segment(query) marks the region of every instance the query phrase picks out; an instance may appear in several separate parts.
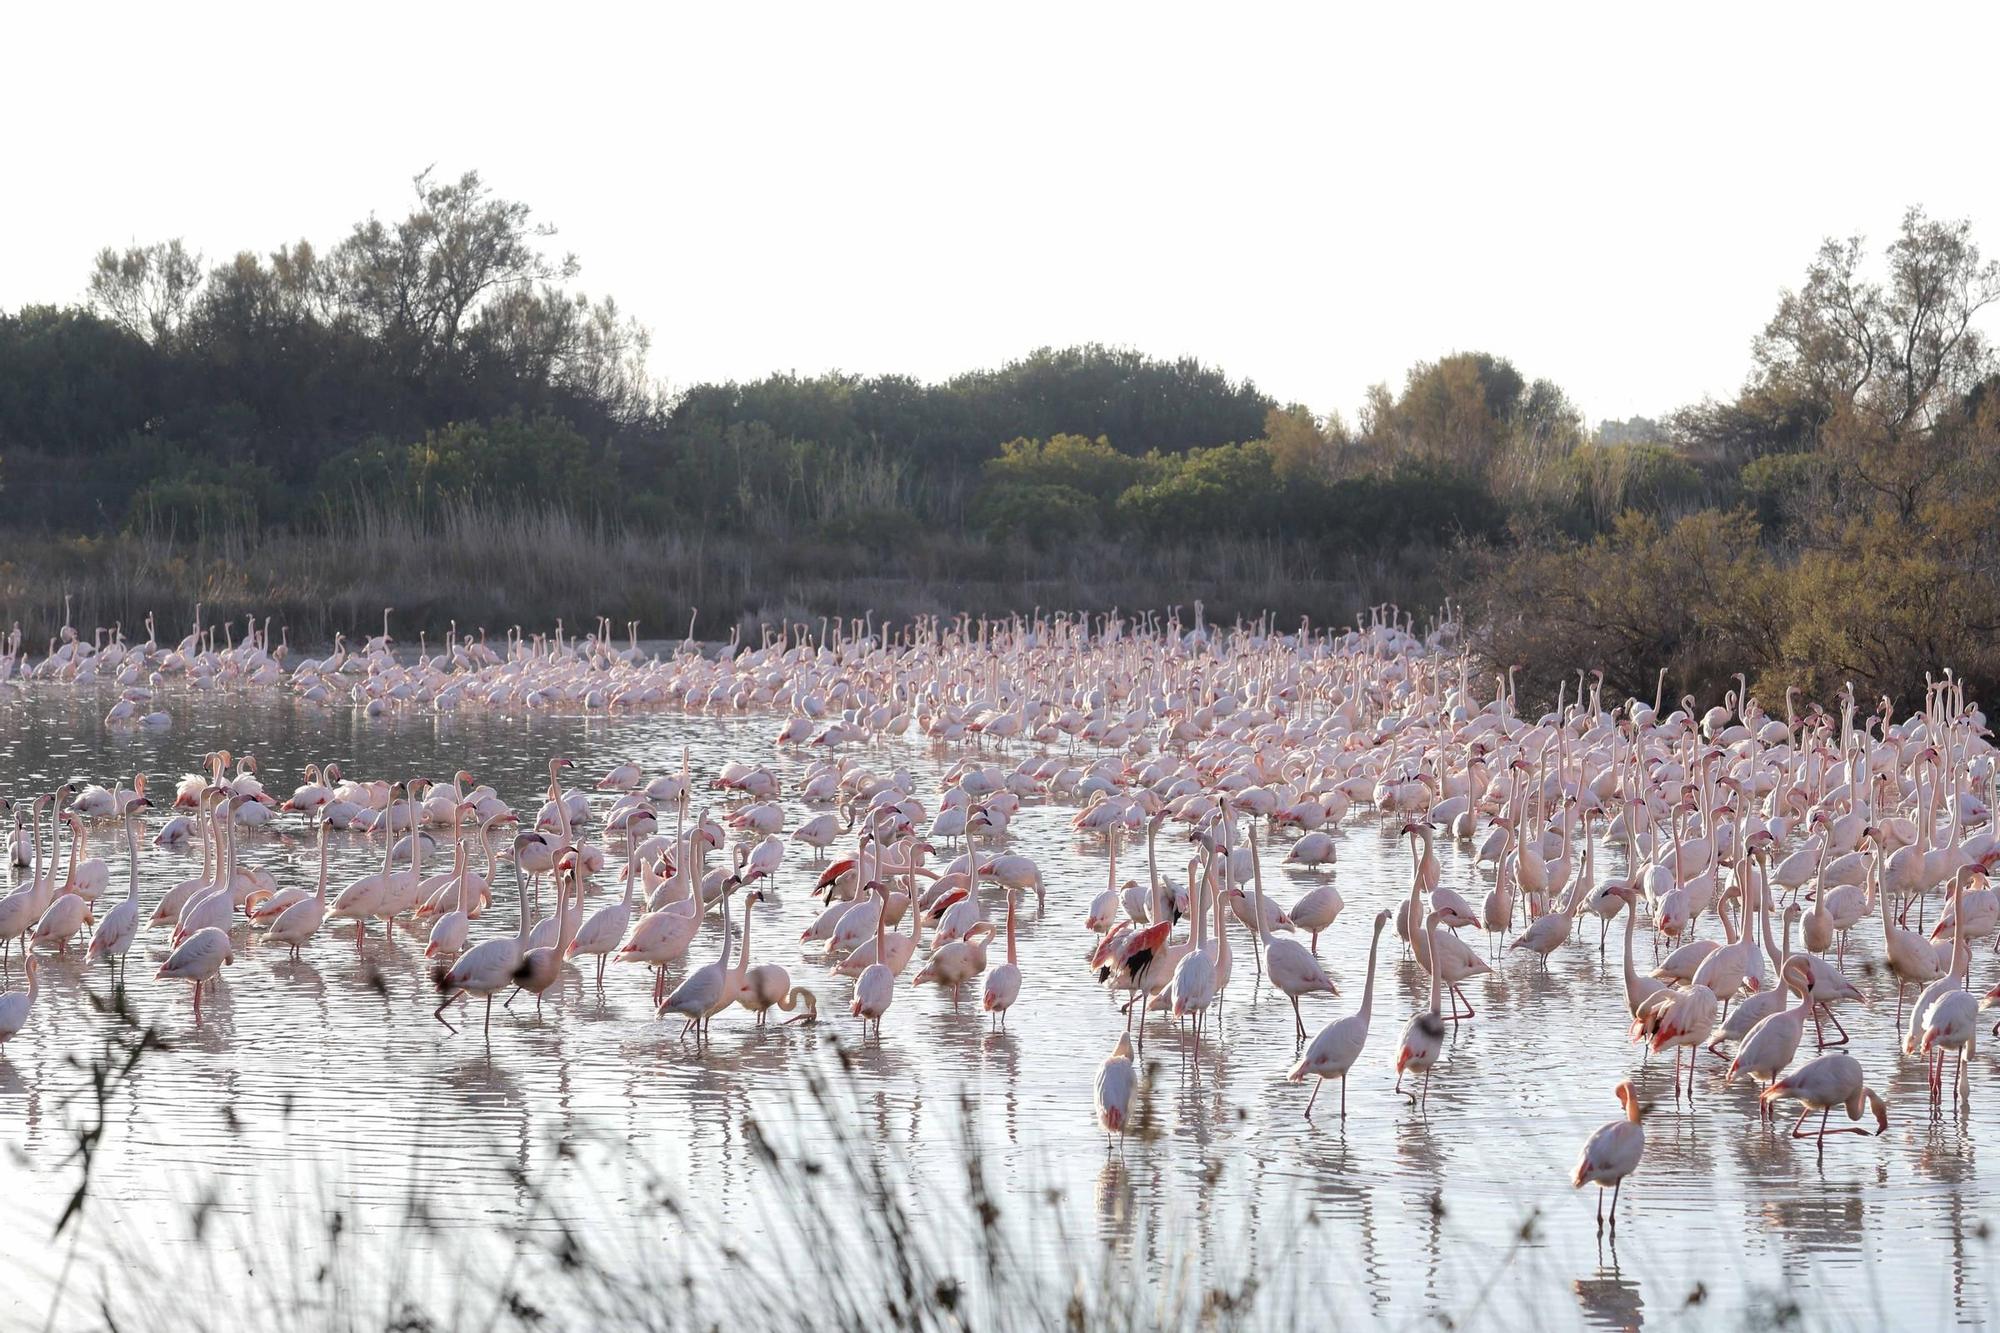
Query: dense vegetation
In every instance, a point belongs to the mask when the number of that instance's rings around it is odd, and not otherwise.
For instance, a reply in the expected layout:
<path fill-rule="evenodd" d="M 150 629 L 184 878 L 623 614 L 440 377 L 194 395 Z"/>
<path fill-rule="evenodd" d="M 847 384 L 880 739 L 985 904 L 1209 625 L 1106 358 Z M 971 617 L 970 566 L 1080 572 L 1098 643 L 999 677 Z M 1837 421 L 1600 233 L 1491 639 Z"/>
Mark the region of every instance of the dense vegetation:
<path fill-rule="evenodd" d="M 1828 241 L 1758 340 L 1740 396 L 1589 431 L 1561 389 L 1484 352 L 1447 354 L 1370 393 L 1353 423 L 1279 402 L 1209 366 L 1096 346 L 1038 350 L 1011 364 L 929 385 L 901 376 L 778 376 L 664 394 L 645 375 L 646 335 L 614 305 L 573 291 L 577 261 L 550 255 L 551 230 L 469 174 L 452 182 L 421 176 L 407 217 L 365 220 L 323 251 L 304 241 L 211 264 L 174 241 L 100 254 L 83 304 L 0 313 L 0 486 L 14 559 L 0 566 L 0 611 L 35 621 L 71 586 L 103 617 L 135 614 L 143 596 L 196 597 L 299 614 L 302 634 L 339 622 L 335 610 L 397 595 L 419 616 L 476 606 L 494 618 L 592 610 L 677 620 L 695 602 L 723 619 L 930 607 L 972 594 L 995 611 L 1075 598 L 1220 599 L 1220 610 L 1351 615 L 1360 596 L 1433 597 L 1466 589 L 1477 641 L 1492 662 L 1523 664 L 1529 688 L 1552 695 L 1559 669 L 1601 663 L 1616 686 L 1649 693 L 1654 669 L 1668 666 L 1674 689 L 1711 689 L 1740 669 L 1769 697 L 1796 683 L 1822 699 L 1841 684 L 1909 693 L 1937 663 L 2000 684 L 2000 493 L 1995 493 L 1996 365 L 1976 320 L 2000 288 L 1965 226 L 1910 211 L 1876 272 L 1862 240 Z M 453 558 L 477 532 L 485 563 Z M 895 579 L 932 590 L 897 599 Z"/>

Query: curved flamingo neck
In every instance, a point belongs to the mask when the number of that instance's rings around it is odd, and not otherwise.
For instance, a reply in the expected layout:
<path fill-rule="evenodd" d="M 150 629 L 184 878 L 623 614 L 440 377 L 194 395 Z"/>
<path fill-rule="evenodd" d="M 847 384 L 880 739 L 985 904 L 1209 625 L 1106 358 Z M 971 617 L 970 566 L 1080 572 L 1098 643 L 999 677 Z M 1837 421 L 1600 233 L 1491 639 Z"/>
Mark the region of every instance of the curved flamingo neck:
<path fill-rule="evenodd" d="M 1373 933 L 1363 994 L 1357 1012 L 1365 1025 L 1372 1012 L 1372 1004 L 1375 986 L 1377 960 L 1381 935 L 1386 922 L 1378 920 Z"/>

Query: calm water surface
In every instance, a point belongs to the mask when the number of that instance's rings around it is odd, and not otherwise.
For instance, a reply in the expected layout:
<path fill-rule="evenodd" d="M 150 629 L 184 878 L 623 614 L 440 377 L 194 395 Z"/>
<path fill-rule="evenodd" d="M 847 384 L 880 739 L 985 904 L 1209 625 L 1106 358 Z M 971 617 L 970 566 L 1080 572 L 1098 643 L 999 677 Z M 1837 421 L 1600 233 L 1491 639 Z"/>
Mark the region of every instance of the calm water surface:
<path fill-rule="evenodd" d="M 196 1028 L 186 985 L 152 981 L 165 941 L 147 934 L 132 953 L 130 1009 L 169 1043 L 112 1086 L 83 1224 L 51 1238 L 78 1179 L 77 1130 L 97 1121 L 89 1066 L 115 1028 L 106 976 L 54 959 L 29 1028 L 0 1057 L 0 1183 L 7 1201 L 4 1318 L 21 1326 L 85 1326 L 127 1255 L 228 1276 L 274 1249 L 312 1256 L 330 1209 L 407 1284 L 450 1284 L 461 1248 L 528 1214 L 565 1219 L 611 1251 L 638 1254 L 689 1226 L 776 1245 L 796 1200 L 777 1186 L 746 1121 L 791 1150 L 879 1154 L 947 1259 L 973 1266 L 953 1228 L 966 1192 L 962 1093 L 985 1174 L 1012 1220 L 1019 1262 L 1062 1284 L 1081 1271 L 1155 1283 L 1186 1262 L 1208 1283 L 1257 1275 L 1275 1311 L 1412 1325 L 1645 1327 L 1758 1323 L 1789 1300 L 1816 1326 L 1987 1322 L 1990 1201 L 1977 1156 L 2000 1132 L 1991 1044 L 1977 1057 L 1970 1119 L 1929 1119 L 1920 1068 L 1893 1055 L 1892 998 L 1844 1014 L 1871 1081 L 1889 1088 L 1890 1134 L 1829 1140 L 1825 1155 L 1759 1128 L 1750 1091 L 1716 1089 L 1722 1063 L 1705 1054 L 1696 1112 L 1675 1111 L 1663 1062 L 1643 1070 L 1626 1037 L 1615 933 L 1604 958 L 1588 920 L 1545 972 L 1521 954 L 1467 987 L 1480 1015 L 1453 1030 L 1423 1117 L 1390 1092 L 1396 1035 L 1425 992 L 1388 932 L 1372 1033 L 1341 1125 L 1329 1086 L 1315 1126 L 1300 1118 L 1308 1089 L 1282 1081 L 1294 1053 L 1288 1004 L 1254 983 L 1242 939 L 1221 1042 L 1194 1064 L 1161 1026 L 1147 1045 L 1156 1133 L 1110 1154 L 1092 1122 L 1092 1078 L 1121 1021 L 1081 966 L 1083 908 L 1106 879 L 1105 847 L 1069 831 L 1070 805 L 1025 807 L 1009 840 L 1044 866 L 1049 906 L 1021 935 L 1026 985 L 1009 1034 L 989 1036 L 975 1003 L 901 985 L 878 1046 L 844 1012 L 850 984 L 801 959 L 797 934 L 815 913 L 803 848 L 792 847 L 776 899 L 754 915 L 753 958 L 781 960 L 827 1001 L 822 1023 L 754 1031 L 748 1011 L 727 1011 L 699 1049 L 650 1016 L 650 971 L 613 967 L 602 994 L 576 973 L 538 1019 L 530 1005 L 453 1036 L 434 1022 L 420 934 L 354 948 L 351 926 L 328 927 L 299 962 L 246 942 Z M 772 751 L 773 718 L 452 715 L 370 720 L 269 699 L 177 698 L 167 731 L 107 733 L 103 699 L 54 691 L 0 703 L 0 791 L 21 798 L 70 778 L 106 781 L 143 769 L 165 788 L 212 747 L 258 754 L 271 791 L 288 794 L 306 762 L 337 757 L 352 776 L 446 776 L 461 765 L 530 810 L 551 754 L 573 755 L 582 781 L 627 758 L 666 772 L 688 747 L 699 778 L 731 758 L 770 760 L 794 791 L 807 761 Z M 1343 829 L 1337 878 L 1348 907 L 1320 948 L 1344 995 L 1306 1002 L 1310 1029 L 1359 1003 L 1372 913 L 1407 893 L 1408 855 L 1389 822 L 1361 813 Z M 1582 1140 L 1617 1111 L 1611 1085 L 1630 1072 L 1656 1106 L 1615 1247 L 1593 1234 L 1594 1191 L 1567 1187 Z M 296 816 L 245 836 L 242 854 L 286 883 L 311 884 L 314 848 Z M 907 765 L 932 811 L 950 754 L 896 740 L 854 754 L 878 771 Z M 140 866 L 147 909 L 201 857 L 145 845 Z M 379 843 L 336 835 L 333 887 L 378 866 Z M 1440 844 L 1446 879 L 1476 901 L 1486 886 L 1465 848 Z M 1266 887 L 1287 903 L 1318 879 L 1279 867 L 1283 847 L 1265 849 Z M 513 930 L 514 882 L 506 874 L 475 938 Z M 660 1188 L 691 1204 L 678 1222 L 644 1204 Z M 99 824 L 95 843 L 123 892 L 123 858 Z M 722 947 L 711 917 L 689 955 L 704 963 Z M 831 1079 L 831 1111 L 804 1093 L 811 1070 Z M 1162 838 L 1163 870 L 1181 873 L 1187 844 Z M 1880 949 L 1865 923 L 1854 935 L 1864 959 Z M 1604 850 L 1600 875 L 1623 869 L 1623 853 Z M 405 1225 L 414 1199 L 428 1224 Z"/>

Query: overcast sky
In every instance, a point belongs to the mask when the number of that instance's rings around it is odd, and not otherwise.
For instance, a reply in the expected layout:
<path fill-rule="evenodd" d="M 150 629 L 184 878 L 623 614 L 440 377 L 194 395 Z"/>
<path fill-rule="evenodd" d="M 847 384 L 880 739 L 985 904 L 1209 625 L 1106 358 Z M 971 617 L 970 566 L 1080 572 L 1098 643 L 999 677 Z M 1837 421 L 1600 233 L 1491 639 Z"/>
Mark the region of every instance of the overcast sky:
<path fill-rule="evenodd" d="M 1282 398 L 1351 414 L 1365 387 L 1450 350 L 1488 349 L 1565 386 L 1591 419 L 1656 413 L 1740 386 L 1751 338 L 1826 233 L 1888 238 L 1907 202 L 1973 220 L 1989 251 L 2000 251 L 2000 174 L 1990 170 L 1996 7 L 1500 6 L 996 5 L 844 6 L 436 6 L 408 1 L 390 6 L 25 6 L 10 15 L 0 306 L 77 299 L 99 246 L 182 236 L 213 259 L 302 237 L 328 245 L 368 212 L 400 214 L 416 170 L 477 168 L 500 193 L 528 201 L 582 262 L 581 288 L 613 295 L 654 331 L 653 371 L 669 383 L 832 368 L 941 377 L 1052 344 L 1098 341 L 1208 360 Z"/>

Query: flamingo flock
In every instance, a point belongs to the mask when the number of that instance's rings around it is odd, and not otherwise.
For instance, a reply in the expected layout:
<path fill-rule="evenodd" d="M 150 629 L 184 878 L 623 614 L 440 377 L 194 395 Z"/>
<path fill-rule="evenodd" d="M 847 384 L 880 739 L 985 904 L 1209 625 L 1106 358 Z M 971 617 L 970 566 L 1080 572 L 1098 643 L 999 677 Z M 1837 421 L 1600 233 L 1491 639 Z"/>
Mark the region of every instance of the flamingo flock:
<path fill-rule="evenodd" d="M 448 634 L 435 651 L 381 634 L 318 658 L 297 655 L 257 624 L 197 627 L 174 645 L 66 630 L 35 663 L 9 637 L 0 691 L 107 690 L 135 709 L 206 691 L 265 692 L 364 717 L 461 709 L 768 716 L 773 748 L 807 765 L 790 791 L 767 756 L 747 755 L 707 774 L 620 761 L 583 786 L 560 755 L 518 807 L 465 771 L 357 778 L 335 758 L 308 767 L 288 797 L 268 792 L 254 756 L 210 752 L 164 795 L 143 776 L 34 795 L 11 805 L 17 885 L 0 900 L 0 966 L 23 954 L 23 986 L 0 995 L 0 1049 L 32 1021 L 41 970 L 71 957 L 118 970 L 135 947 L 161 959 L 154 979 L 190 982 L 194 1014 L 240 953 L 386 947 L 399 935 L 424 938 L 444 1028 L 474 1004 L 489 1035 L 495 1002 L 564 1003 L 566 975 L 613 987 L 636 964 L 666 1040 L 698 1044 L 738 1007 L 752 1025 L 844 1015 L 866 1039 L 889 1039 L 903 990 L 932 985 L 997 1029 L 1058 987 L 1101 991 L 1109 1052 L 1094 1078 L 1094 1121 L 1116 1141 L 1135 1124 L 1149 1041 L 1173 1041 L 1192 1067 L 1265 1012 L 1230 999 L 1270 987 L 1288 1009 L 1303 1117 L 1335 1078 L 1343 1121 L 1381 1001 L 1401 1030 L 1374 1065 L 1405 1114 L 1427 1116 L 1432 1080 L 1450 1080 L 1452 1043 L 1510 973 L 1544 972 L 1556 956 L 1590 960 L 1596 1008 L 1643 1062 L 1670 1054 L 1675 1113 L 1693 1117 L 1704 1090 L 1754 1083 L 1760 1118 L 1796 1102 L 1789 1135 L 1826 1147 L 1832 1111 L 1887 1131 L 1887 1104 L 1862 1062 L 1921 1061 L 1934 1116 L 1969 1102 L 1981 1014 L 2000 998 L 1971 979 L 1999 940 L 2000 767 L 1981 712 L 1947 671 L 1905 715 L 1853 695 L 1771 714 L 1741 679 L 1717 706 L 1654 698 L 1606 698 L 1602 678 L 1580 672 L 1543 714 L 1522 714 L 1510 674 L 1480 675 L 1449 612 L 1426 628 L 1386 607 L 1339 631 L 1208 625 L 1196 618 L 1089 616 L 787 626 L 758 642 L 648 652 L 603 621 L 585 636 Z M 1645 1150 L 1641 1070 L 1577 1070 L 1613 1081 L 1622 1113 L 1589 1137 L 1571 1178 L 1611 1194 L 1610 1219 Z M 1055 882 L 1009 844 L 1009 825 L 1026 805 L 1065 805 L 1073 837 L 1106 857 L 1103 881 Z M 1341 843 L 1366 831 L 1408 840 L 1407 876 L 1335 888 Z M 1353 897 L 1365 905 L 1369 960 L 1354 1007 L 1319 953 Z M 273 823 L 311 836 L 317 884 L 280 890 L 253 850 Z M 802 929 L 752 962 L 753 908 L 776 912 L 789 884 L 812 904 Z M 1899 1049 L 1855 1052 L 1840 1013 L 1852 1004 L 1895 1005 Z M 143 881 L 139 845 L 148 827 L 158 848 L 200 846 L 201 870 L 167 887 Z M 1424 978 L 1416 996 L 1378 991 L 1378 959 L 1390 931 Z M 1073 934 L 1067 969 L 1023 971 L 1023 932 Z M 948 757 L 939 789 L 924 791 L 891 745 L 900 738 Z M 366 874 L 332 872 L 332 832 L 374 840 Z M 1477 869 L 1471 898 L 1443 883 L 1438 846 L 1450 841 Z M 1264 848 L 1307 888 L 1284 904 L 1265 885 Z M 93 845 L 124 852 L 123 895 Z M 718 951 L 689 956 L 712 917 Z M 486 920 L 505 896 L 513 930 Z"/>

